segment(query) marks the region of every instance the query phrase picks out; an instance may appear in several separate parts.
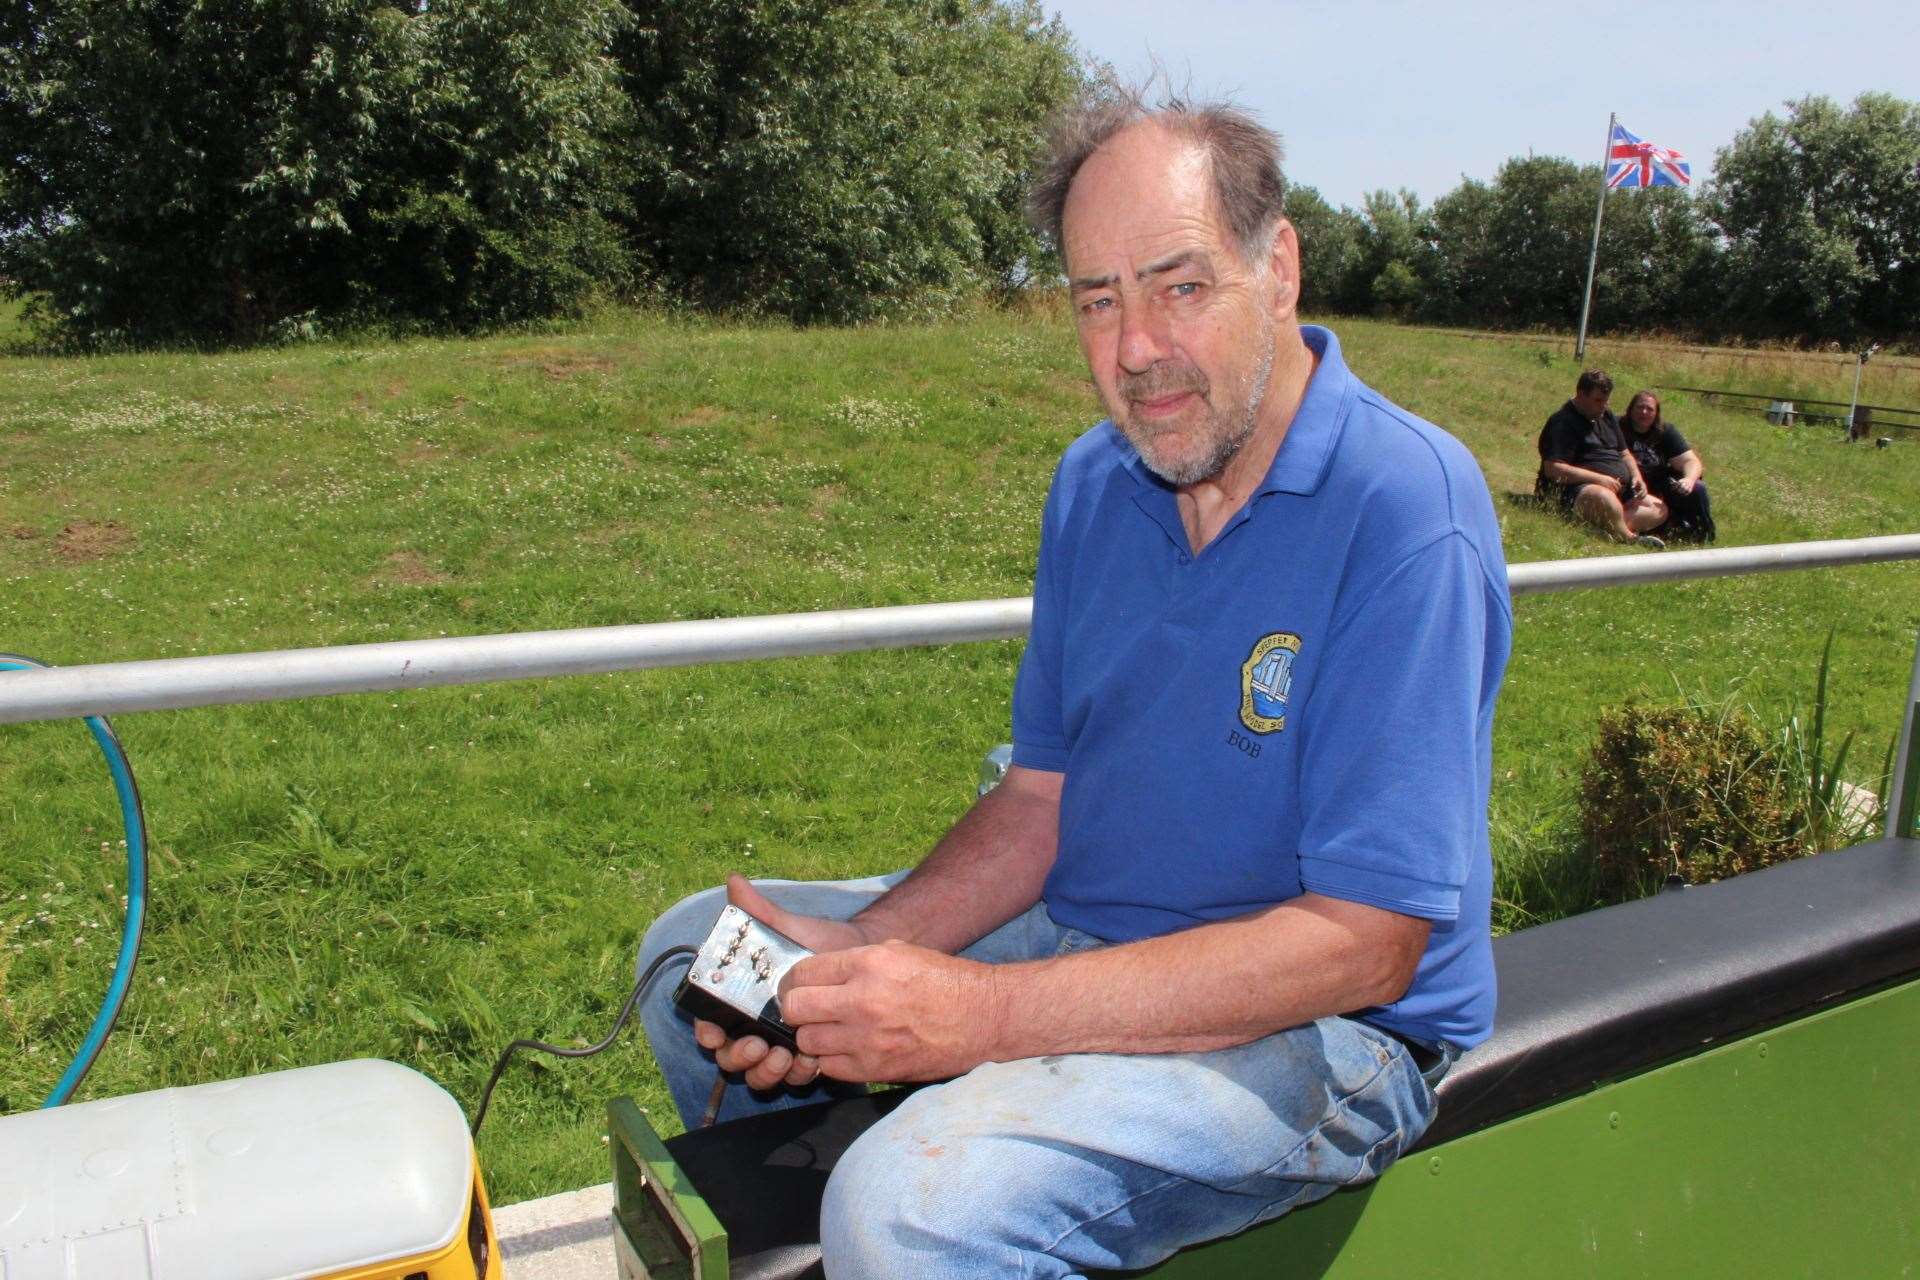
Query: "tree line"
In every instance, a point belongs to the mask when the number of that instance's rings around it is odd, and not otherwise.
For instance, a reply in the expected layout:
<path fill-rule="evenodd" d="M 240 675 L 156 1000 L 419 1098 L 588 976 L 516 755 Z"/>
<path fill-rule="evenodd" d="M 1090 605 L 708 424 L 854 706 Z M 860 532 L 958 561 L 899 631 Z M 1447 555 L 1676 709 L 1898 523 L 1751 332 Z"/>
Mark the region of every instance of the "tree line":
<path fill-rule="evenodd" d="M 1607 198 L 1596 264 L 1592 329 L 1855 344 L 1920 339 L 1920 105 L 1869 92 L 1845 107 L 1817 95 L 1787 105 L 1785 117 L 1766 112 L 1717 152 L 1712 177 L 1695 192 L 1678 188 L 1614 191 Z M 1288 206 L 1303 244 L 1304 305 L 1311 309 L 1493 327 L 1570 329 L 1579 317 L 1601 169 L 1553 156 L 1507 160 L 1489 183 L 1468 179 L 1427 207 L 1408 191 L 1370 193 L 1360 209 L 1333 208 L 1310 187 L 1294 188 Z"/>
<path fill-rule="evenodd" d="M 363 325 L 473 327 L 569 313 L 596 297 L 664 299 L 828 322 L 936 310 L 965 295 L 1017 286 L 1046 255 L 1021 218 L 1025 179 L 1049 115 L 1083 86 L 1070 36 L 1032 0 L 19 0 L 0 9 L 0 276 L 43 332 L 84 342 L 246 342 Z"/>
<path fill-rule="evenodd" d="M 1036 0 L 21 0 L 0 8 L 0 282 L 46 336 L 84 342 L 245 342 L 367 326 L 467 328 L 573 313 L 595 298 L 640 299 L 830 323 L 935 313 L 962 299 L 1058 279 L 1058 262 L 1021 216 L 1024 188 L 1051 113 L 1102 82 Z M 1817 96 L 1755 119 L 1719 156 L 1701 191 L 1618 192 L 1607 200 L 1592 328 L 1856 343 L 1920 336 L 1920 106 L 1869 93 L 1844 108 Z M 1333 207 L 1309 186 L 1291 191 L 1308 309 L 1495 327 L 1571 327 L 1578 315 L 1599 171 L 1558 157 L 1510 159 L 1488 183 L 1469 179 L 1427 207 L 1410 192 L 1373 192 L 1359 209 Z"/>

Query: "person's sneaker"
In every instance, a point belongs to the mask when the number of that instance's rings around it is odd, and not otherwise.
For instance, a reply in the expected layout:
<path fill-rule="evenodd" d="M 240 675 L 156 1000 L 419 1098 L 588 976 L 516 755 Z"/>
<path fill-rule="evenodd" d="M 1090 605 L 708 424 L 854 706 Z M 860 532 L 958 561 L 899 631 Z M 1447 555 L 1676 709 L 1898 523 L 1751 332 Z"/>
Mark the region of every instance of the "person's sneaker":
<path fill-rule="evenodd" d="M 1664 540 L 1652 534 L 1643 533 L 1634 538 L 1634 544 L 1656 550 L 1665 549 L 1666 545 Z"/>

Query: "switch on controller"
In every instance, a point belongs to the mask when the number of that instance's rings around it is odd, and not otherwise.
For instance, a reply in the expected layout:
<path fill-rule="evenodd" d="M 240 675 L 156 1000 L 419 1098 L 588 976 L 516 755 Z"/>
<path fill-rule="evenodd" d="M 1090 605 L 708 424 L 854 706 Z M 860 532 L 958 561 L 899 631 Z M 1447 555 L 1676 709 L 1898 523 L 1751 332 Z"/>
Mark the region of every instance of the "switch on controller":
<path fill-rule="evenodd" d="M 732 1036 L 757 1035 L 771 1044 L 797 1051 L 794 1029 L 783 1020 L 777 998 L 779 982 L 792 965 L 812 952 L 733 905 L 726 906 L 673 997 L 677 1005 L 691 1015 L 718 1024 Z"/>

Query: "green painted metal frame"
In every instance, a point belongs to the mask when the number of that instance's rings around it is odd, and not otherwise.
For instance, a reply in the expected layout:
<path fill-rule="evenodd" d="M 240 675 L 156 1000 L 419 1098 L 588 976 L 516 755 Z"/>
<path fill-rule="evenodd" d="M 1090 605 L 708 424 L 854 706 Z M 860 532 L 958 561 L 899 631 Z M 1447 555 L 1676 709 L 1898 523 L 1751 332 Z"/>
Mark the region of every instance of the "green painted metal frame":
<path fill-rule="evenodd" d="M 1911 981 L 1622 1080 L 1421 1152 L 1390 1168 L 1384 1177 L 1239 1235 L 1182 1252 L 1150 1273 L 1157 1280 L 1356 1280 L 1384 1276 L 1445 1280 L 1521 1277 L 1853 1277 L 1920 1272 L 1920 981 Z M 623 1097 L 609 1106 L 615 1144 L 616 1236 L 662 1256 L 645 1238 L 659 1223 L 636 1212 L 645 1188 L 628 1184 L 641 1168 L 650 1170 L 697 1240 L 692 1269 L 648 1271 L 645 1275 L 724 1280 L 725 1232 L 682 1175 L 639 1110 Z"/>
<path fill-rule="evenodd" d="M 1492 1277 L 1858 1277 L 1920 1272 L 1920 982 L 1909 982 L 1615 1083 L 1413 1155 L 1368 1187 L 1339 1192 L 1315 1206 L 1239 1236 L 1183 1252 L 1151 1273 L 1158 1280 L 1408 1277 L 1438 1280 Z"/>
<path fill-rule="evenodd" d="M 645 1115 L 629 1096 L 620 1096 L 607 1103 L 614 1190 L 613 1235 L 617 1274 L 624 1280 L 726 1280 L 729 1273 L 726 1231 L 671 1157 Z"/>

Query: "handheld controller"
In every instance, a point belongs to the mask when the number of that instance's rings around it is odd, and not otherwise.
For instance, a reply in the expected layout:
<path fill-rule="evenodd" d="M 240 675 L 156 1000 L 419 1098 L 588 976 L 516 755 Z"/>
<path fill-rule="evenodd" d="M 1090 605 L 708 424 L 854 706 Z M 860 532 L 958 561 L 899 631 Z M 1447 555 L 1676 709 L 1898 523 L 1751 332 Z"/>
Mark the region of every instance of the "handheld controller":
<path fill-rule="evenodd" d="M 808 949 L 731 904 L 725 907 L 673 997 L 676 1005 L 695 1017 L 719 1024 L 732 1036 L 757 1035 L 771 1044 L 797 1051 L 794 1029 L 783 1020 L 777 998 L 778 983 L 795 962 L 812 954 Z"/>

